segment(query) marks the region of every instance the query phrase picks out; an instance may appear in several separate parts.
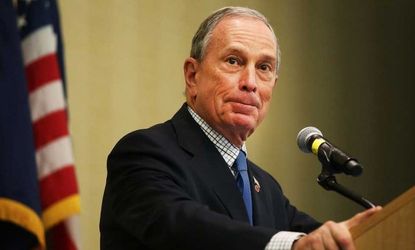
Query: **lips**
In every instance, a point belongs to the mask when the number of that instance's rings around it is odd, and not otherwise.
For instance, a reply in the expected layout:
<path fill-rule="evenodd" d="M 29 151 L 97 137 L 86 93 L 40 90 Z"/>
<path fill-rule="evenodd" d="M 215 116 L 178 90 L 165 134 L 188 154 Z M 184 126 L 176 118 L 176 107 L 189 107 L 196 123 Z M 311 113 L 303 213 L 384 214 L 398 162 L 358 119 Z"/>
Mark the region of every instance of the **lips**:
<path fill-rule="evenodd" d="M 250 114 L 255 111 L 259 109 L 260 105 L 260 103 L 253 98 L 234 98 L 227 101 L 230 103 L 232 107 L 233 112 L 237 113 L 246 114 Z"/>
<path fill-rule="evenodd" d="M 250 96 L 249 97 L 241 98 L 230 98 L 227 102 L 233 103 L 237 105 L 244 106 L 250 106 L 250 107 L 259 109 L 260 105 L 260 103 L 257 99 Z"/>

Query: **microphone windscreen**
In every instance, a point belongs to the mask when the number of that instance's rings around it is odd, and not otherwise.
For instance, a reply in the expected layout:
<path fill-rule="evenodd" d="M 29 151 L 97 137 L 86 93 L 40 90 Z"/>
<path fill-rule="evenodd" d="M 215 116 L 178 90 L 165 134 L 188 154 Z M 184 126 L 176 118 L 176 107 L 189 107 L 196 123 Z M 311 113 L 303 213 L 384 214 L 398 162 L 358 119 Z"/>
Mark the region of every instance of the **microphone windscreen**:
<path fill-rule="evenodd" d="M 309 145 L 309 141 L 311 137 L 311 136 L 316 135 L 323 137 L 323 135 L 320 130 L 314 127 L 308 126 L 310 127 L 306 127 L 299 131 L 298 135 L 297 136 L 297 144 L 301 151 L 305 152 L 306 153 L 312 153 L 311 148 Z"/>

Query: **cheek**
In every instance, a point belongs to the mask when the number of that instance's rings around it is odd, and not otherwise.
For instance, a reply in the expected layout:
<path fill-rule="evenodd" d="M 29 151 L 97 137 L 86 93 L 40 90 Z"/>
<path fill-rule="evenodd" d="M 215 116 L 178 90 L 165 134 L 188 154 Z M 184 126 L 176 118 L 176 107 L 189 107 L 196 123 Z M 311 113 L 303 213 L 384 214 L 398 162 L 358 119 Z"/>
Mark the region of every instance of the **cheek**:
<path fill-rule="evenodd" d="M 262 91 L 260 92 L 260 96 L 262 105 L 260 111 L 261 120 L 264 117 L 267 112 L 271 101 L 272 99 L 272 92 L 273 88 L 271 86 L 270 88 L 266 88 Z"/>
<path fill-rule="evenodd" d="M 221 96 L 220 88 L 219 88 L 211 82 L 204 82 L 203 85 L 199 85 L 198 91 L 199 95 L 197 97 L 197 102 L 199 107 L 205 112 L 210 114 L 218 112 L 221 106 L 222 101 Z"/>
<path fill-rule="evenodd" d="M 273 88 L 270 86 L 264 86 L 259 93 L 260 95 L 261 101 L 263 105 L 267 106 L 271 100 L 272 98 L 272 94 Z"/>

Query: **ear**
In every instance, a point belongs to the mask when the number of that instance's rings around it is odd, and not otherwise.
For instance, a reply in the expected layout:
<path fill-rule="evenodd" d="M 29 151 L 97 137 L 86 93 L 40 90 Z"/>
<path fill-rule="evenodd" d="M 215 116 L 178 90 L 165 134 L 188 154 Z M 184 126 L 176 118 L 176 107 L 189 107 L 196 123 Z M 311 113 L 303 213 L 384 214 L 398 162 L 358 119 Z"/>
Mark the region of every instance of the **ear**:
<path fill-rule="evenodd" d="M 277 83 L 279 76 L 277 72 L 275 79 L 274 86 L 274 88 L 277 84 Z"/>
<path fill-rule="evenodd" d="M 186 85 L 186 91 L 187 97 L 193 99 L 196 97 L 197 93 L 196 87 L 197 85 L 197 74 L 199 67 L 199 62 L 195 59 L 191 57 L 190 57 L 185 60 L 184 65 L 184 74 Z"/>

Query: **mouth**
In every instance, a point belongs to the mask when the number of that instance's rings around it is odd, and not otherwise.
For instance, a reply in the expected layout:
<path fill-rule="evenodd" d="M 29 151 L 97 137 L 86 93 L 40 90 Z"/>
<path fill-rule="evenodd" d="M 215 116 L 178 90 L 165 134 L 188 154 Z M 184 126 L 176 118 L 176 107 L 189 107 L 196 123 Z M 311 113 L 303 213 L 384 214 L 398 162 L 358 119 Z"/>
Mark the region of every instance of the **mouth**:
<path fill-rule="evenodd" d="M 229 100 L 228 103 L 230 103 L 232 107 L 232 109 L 235 113 L 246 114 L 250 114 L 253 112 L 254 112 L 259 109 L 260 105 L 258 104 L 260 103 L 253 100 L 238 100 L 232 99 L 234 100 Z"/>
<path fill-rule="evenodd" d="M 232 103 L 238 106 L 244 106 L 258 109 L 260 108 L 260 104 L 259 101 L 258 101 L 253 98 L 234 98 L 236 99 L 231 99 L 227 101 L 230 103 Z"/>

